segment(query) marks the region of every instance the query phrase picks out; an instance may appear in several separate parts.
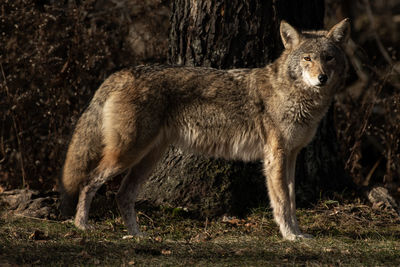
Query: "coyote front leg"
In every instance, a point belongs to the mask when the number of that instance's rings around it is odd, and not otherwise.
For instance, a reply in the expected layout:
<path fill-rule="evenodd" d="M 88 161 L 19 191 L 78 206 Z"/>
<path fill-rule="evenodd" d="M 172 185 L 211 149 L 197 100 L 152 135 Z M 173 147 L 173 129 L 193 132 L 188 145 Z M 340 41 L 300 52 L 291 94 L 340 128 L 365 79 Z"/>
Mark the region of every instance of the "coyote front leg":
<path fill-rule="evenodd" d="M 287 163 L 287 177 L 289 194 L 290 202 L 290 211 L 292 223 L 296 232 L 296 233 L 299 237 L 308 238 L 312 238 L 312 235 L 305 234 L 300 231 L 296 215 L 296 209 L 295 188 L 295 177 L 296 161 L 298 154 L 298 150 L 292 151 L 289 155 Z"/>
<path fill-rule="evenodd" d="M 286 165 L 288 160 L 287 156 L 284 150 L 280 147 L 278 143 L 275 142 L 267 148 L 265 152 L 264 163 L 265 175 L 267 178 L 267 184 L 270 201 L 273 210 L 274 218 L 280 228 L 280 232 L 285 239 L 294 240 L 300 236 L 297 229 L 293 223 L 291 211 L 291 205 L 288 182 L 287 179 L 288 170 Z"/>

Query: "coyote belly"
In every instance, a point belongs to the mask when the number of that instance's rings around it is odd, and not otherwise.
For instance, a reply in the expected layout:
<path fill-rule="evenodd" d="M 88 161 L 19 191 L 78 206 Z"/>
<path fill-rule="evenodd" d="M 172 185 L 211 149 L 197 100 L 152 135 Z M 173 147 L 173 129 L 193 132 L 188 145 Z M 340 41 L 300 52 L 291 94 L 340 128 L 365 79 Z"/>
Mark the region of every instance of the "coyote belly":
<path fill-rule="evenodd" d="M 78 228 L 87 229 L 90 204 L 99 187 L 113 177 L 124 172 L 128 173 L 123 180 L 117 195 L 117 202 L 123 219 L 130 234 L 140 235 L 140 230 L 136 221 L 135 202 L 140 187 L 147 178 L 169 145 L 215 157 L 248 161 L 263 160 L 268 190 L 275 219 L 284 238 L 291 240 L 308 236 L 300 232 L 295 213 L 294 175 L 296 158 L 299 151 L 310 142 L 335 93 L 342 85 L 347 69 L 347 62 L 342 47 L 349 35 L 349 23 L 344 19 L 329 31 L 299 32 L 287 23 L 282 21 L 280 30 L 285 49 L 282 55 L 273 63 L 263 68 L 249 69 L 219 70 L 211 68 L 156 66 L 140 66 L 124 70 L 111 75 L 98 89 L 88 107 L 79 120 L 69 146 L 60 183 L 63 199 L 61 208 L 66 213 L 76 211 L 75 224 Z"/>
<path fill-rule="evenodd" d="M 170 128 L 170 132 L 177 137 L 175 138 L 171 138 L 172 144 L 183 149 L 196 153 L 201 154 L 228 159 L 249 161 L 254 160 L 258 160 L 262 158 L 262 135 L 256 130 L 254 125 L 250 125 L 249 121 L 243 120 L 240 125 L 235 122 L 234 124 L 216 129 L 208 129 L 212 125 L 191 125 L 179 126 L 173 124 L 176 130 Z M 214 116 L 211 113 L 209 116 L 213 116 L 211 119 L 215 119 L 221 116 L 223 111 L 221 110 L 218 115 Z M 226 118 L 223 119 L 224 124 L 227 123 Z"/>

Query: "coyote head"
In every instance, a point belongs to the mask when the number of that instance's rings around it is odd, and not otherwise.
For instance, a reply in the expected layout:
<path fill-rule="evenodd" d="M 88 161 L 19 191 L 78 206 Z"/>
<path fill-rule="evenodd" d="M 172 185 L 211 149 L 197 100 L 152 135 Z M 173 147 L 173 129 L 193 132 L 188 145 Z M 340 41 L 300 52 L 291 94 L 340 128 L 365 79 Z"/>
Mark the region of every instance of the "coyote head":
<path fill-rule="evenodd" d="M 287 54 L 286 61 L 284 65 L 285 70 L 292 80 L 301 80 L 307 87 L 316 88 L 327 86 L 334 86 L 344 79 L 347 69 L 347 63 L 346 58 L 341 46 L 346 43 L 350 33 L 350 26 L 347 18 L 332 27 L 329 31 L 306 31 L 301 33 L 286 22 L 282 21 L 280 27 L 280 34 Z"/>

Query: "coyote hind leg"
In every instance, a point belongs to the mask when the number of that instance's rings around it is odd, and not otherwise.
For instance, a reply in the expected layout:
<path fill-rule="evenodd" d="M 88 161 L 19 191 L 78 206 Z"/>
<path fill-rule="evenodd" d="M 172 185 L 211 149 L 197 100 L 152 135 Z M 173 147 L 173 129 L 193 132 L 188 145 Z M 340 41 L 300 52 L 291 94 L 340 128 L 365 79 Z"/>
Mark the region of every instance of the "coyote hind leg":
<path fill-rule="evenodd" d="M 123 180 L 119 190 L 117 194 L 117 203 L 123 220 L 128 230 L 129 234 L 138 236 L 143 235 L 140 231 L 137 223 L 135 207 L 135 202 L 141 186 L 145 181 L 151 173 L 157 163 L 164 153 L 166 149 L 166 145 L 159 145 L 150 150 L 148 154 L 137 164 L 132 167 L 130 171 Z"/>
<path fill-rule="evenodd" d="M 105 159 L 108 159 L 104 156 L 102 160 L 96 169 L 94 169 L 89 178 L 87 183 L 84 185 L 80 191 L 74 223 L 77 228 L 84 230 L 90 229 L 88 222 L 89 211 L 91 203 L 97 191 L 104 183 L 122 172 L 128 168 L 115 163 L 116 161 L 110 161 Z"/>

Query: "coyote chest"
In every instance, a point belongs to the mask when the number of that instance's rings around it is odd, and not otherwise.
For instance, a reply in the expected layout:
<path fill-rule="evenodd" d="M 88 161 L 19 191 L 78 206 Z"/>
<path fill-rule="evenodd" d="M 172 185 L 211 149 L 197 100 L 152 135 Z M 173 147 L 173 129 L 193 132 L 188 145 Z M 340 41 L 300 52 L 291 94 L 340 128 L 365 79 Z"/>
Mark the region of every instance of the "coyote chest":
<path fill-rule="evenodd" d="M 329 107 L 329 101 L 325 100 L 331 97 L 322 97 L 319 95 L 309 97 L 305 97 L 296 100 L 295 95 L 285 101 L 280 116 L 281 120 L 285 122 L 281 124 L 281 128 L 282 136 L 284 137 L 286 146 L 290 149 L 302 148 L 309 144 L 314 136 L 318 126 L 318 124 Z"/>

